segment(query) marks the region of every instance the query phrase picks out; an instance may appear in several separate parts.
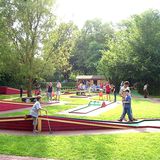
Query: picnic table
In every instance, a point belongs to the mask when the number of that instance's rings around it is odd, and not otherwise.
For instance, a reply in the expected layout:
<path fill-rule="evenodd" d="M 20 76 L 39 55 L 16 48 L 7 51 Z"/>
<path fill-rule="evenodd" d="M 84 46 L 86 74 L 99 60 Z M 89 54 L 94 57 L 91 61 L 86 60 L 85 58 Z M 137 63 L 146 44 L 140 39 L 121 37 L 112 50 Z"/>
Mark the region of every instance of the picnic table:
<path fill-rule="evenodd" d="M 37 97 L 22 97 L 22 102 L 27 102 L 25 103 L 34 102 L 37 100 Z"/>

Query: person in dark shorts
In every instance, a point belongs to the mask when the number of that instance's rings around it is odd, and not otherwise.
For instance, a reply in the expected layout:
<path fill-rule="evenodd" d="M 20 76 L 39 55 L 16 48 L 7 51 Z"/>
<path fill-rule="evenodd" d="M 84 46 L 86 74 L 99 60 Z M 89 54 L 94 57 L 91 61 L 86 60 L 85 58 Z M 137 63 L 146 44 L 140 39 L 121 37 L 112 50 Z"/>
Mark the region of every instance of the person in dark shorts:
<path fill-rule="evenodd" d="M 116 100 L 117 90 L 115 85 L 114 84 L 112 90 L 114 97 L 114 102 L 116 102 Z"/>
<path fill-rule="evenodd" d="M 23 94 L 23 89 L 21 85 L 20 90 L 20 98 L 22 98 Z"/>
<path fill-rule="evenodd" d="M 47 97 L 49 102 L 52 101 L 52 93 L 53 89 L 52 86 L 52 82 L 48 82 L 50 83 L 47 85 Z"/>

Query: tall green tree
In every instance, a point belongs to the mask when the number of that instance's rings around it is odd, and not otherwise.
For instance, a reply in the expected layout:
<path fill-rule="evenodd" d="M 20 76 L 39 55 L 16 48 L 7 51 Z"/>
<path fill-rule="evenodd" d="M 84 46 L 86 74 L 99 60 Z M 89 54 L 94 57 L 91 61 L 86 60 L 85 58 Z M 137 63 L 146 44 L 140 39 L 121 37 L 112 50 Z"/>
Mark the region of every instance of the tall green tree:
<path fill-rule="evenodd" d="M 50 34 L 48 38 L 45 42 L 46 42 L 45 44 L 43 58 L 44 56 L 44 64 L 42 70 L 44 71 L 49 66 L 47 66 L 49 63 L 52 64 L 52 68 L 53 66 L 56 71 L 57 76 L 58 74 L 58 78 L 62 78 L 68 80 L 71 72 L 72 66 L 70 63 L 70 59 L 72 55 L 73 51 L 75 47 L 75 43 L 77 39 L 79 32 L 78 28 L 71 22 L 67 23 L 62 23 L 60 24 L 55 28 L 53 30 Z M 51 73 L 50 71 L 51 75 L 53 75 L 52 71 Z"/>
<path fill-rule="evenodd" d="M 3 29 L 6 33 L 5 37 L 9 43 L 10 49 L 10 53 L 14 54 L 17 61 L 17 65 L 19 68 L 19 72 L 21 77 L 26 83 L 28 91 L 28 96 L 32 96 L 31 95 L 32 84 L 35 77 L 40 71 L 41 52 L 41 48 L 42 42 L 47 35 L 49 34 L 50 30 L 54 27 L 55 23 L 54 24 L 55 17 L 52 12 L 52 9 L 54 1 L 52 0 L 1 0 L 0 5 L 1 3 L 0 12 L 3 17 L 3 19 L 2 23 Z M 10 55 L 9 57 L 5 59 L 6 61 L 10 59 Z M 4 55 L 4 50 L 0 53 Z M 17 72 L 16 69 L 15 72 Z"/>
<path fill-rule="evenodd" d="M 160 21 L 160 12 L 156 10 L 149 10 L 139 15 L 135 15 L 124 21 L 119 25 L 119 29 L 115 36 L 113 40 L 109 42 L 109 51 L 103 51 L 103 55 L 98 67 L 100 72 L 106 74 L 113 79 L 120 79 L 119 80 L 129 79 L 133 81 L 139 81 L 151 83 L 155 83 L 155 86 L 159 82 L 160 74 L 160 62 L 159 64 L 160 56 L 160 43 L 159 45 L 160 37 L 160 27 L 159 29 Z"/>
<path fill-rule="evenodd" d="M 71 60 L 71 62 L 73 66 L 73 70 L 78 72 L 82 74 L 96 74 L 97 72 L 96 68 L 99 61 L 101 57 L 101 50 L 107 49 L 108 48 L 107 46 L 109 39 L 113 37 L 113 34 L 114 32 L 111 24 L 105 23 L 104 25 L 99 19 L 96 19 L 92 20 L 87 20 L 85 24 L 81 30 L 81 32 L 75 48 L 74 55 Z"/>

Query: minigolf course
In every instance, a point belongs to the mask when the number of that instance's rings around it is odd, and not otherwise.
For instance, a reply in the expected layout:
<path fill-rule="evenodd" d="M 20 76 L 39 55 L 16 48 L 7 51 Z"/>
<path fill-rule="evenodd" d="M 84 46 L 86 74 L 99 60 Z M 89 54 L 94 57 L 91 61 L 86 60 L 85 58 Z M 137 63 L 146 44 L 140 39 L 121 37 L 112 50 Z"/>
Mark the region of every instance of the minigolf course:
<path fill-rule="evenodd" d="M 92 112 L 99 109 L 107 106 L 113 103 L 114 102 L 102 101 L 90 101 L 88 105 L 80 107 L 81 108 L 75 109 L 69 112 L 70 113 L 85 114 Z"/>
<path fill-rule="evenodd" d="M 27 103 L 22 103 L 18 102 L 8 101 L 0 100 L 0 112 L 13 110 L 20 109 L 29 108 L 33 106 L 33 104 Z"/>
<path fill-rule="evenodd" d="M 3 112 L 10 111 L 14 110 L 23 109 L 31 108 L 33 105 L 33 103 L 28 103 L 20 102 L 8 101 L 4 100 L 0 100 L 0 113 Z M 60 102 L 52 101 L 54 102 L 46 103 L 45 102 L 41 104 L 43 105 L 41 106 L 45 106 L 57 104 Z"/>
<path fill-rule="evenodd" d="M 4 94 L 8 95 L 15 94 L 20 94 L 20 90 L 18 89 L 5 86 L 0 86 L 0 94 Z M 23 93 L 26 93 L 26 91 L 23 91 Z"/>
<path fill-rule="evenodd" d="M 64 117 L 48 116 L 39 116 L 38 121 L 38 128 L 39 132 L 43 132 L 52 130 L 53 131 L 67 131 L 86 130 L 96 130 L 103 129 L 107 130 L 112 129 L 130 129 L 147 128 L 151 128 L 160 129 L 160 119 L 150 119 L 140 120 L 136 122 L 131 123 L 125 122 L 110 121 L 90 120 L 86 119 L 68 118 Z M 0 129 L 15 130 L 28 131 L 32 131 L 33 128 L 32 123 L 32 118 L 23 116 L 19 116 L 17 117 L 4 117 L 0 118 Z"/>

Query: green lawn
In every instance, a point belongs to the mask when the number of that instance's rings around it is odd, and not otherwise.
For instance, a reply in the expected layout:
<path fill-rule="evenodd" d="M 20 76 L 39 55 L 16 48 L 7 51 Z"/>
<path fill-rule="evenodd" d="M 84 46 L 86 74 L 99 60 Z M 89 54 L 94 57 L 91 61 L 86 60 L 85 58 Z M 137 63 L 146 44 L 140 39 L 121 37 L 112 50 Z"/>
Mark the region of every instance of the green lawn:
<path fill-rule="evenodd" d="M 120 116 L 122 111 L 122 105 L 120 104 L 115 108 L 109 111 L 96 116 L 94 117 L 80 116 L 62 115 L 57 113 L 71 108 L 74 108 L 80 105 L 88 104 L 90 100 L 89 99 L 71 98 L 67 97 L 69 96 L 62 96 L 62 98 L 61 99 L 66 102 L 68 102 L 64 105 L 61 105 L 49 106 L 45 108 L 48 110 L 48 114 L 51 115 L 61 116 L 70 117 L 85 118 L 90 119 L 109 120 L 115 120 L 119 119 Z M 160 116 L 160 108 L 158 103 L 153 103 L 149 101 L 146 99 L 138 99 L 133 98 L 132 101 L 132 106 L 133 114 L 135 118 L 159 118 Z M 25 111 L 11 113 L 7 114 L 0 115 L 1 116 L 11 116 L 24 115 L 29 113 L 29 110 L 23 110 Z M 97 101 L 98 97 L 97 97 L 92 98 Z M 118 97 L 118 100 L 120 100 L 120 97 Z"/>
<path fill-rule="evenodd" d="M 19 98 L 19 94 L 14 94 L 16 95 L 0 95 L 0 100 L 6 99 L 17 98 L 18 99 Z"/>
<path fill-rule="evenodd" d="M 160 160 L 160 133 L 130 133 L 128 134 L 120 134 L 98 135 L 92 135 L 70 136 L 52 136 L 48 135 L 44 136 L 39 135 L 35 136 L 18 136 L 14 135 L 0 134 L 0 143 L 1 145 L 0 150 L 0 154 L 4 154 L 24 156 L 42 157 L 49 158 L 53 158 L 63 160 Z M 138 99 L 132 98 L 132 107 L 133 113 L 135 118 L 160 118 L 160 108 L 158 103 L 153 103 L 145 99 Z M 68 109 L 76 107 L 78 105 L 83 105 L 88 103 L 89 99 L 70 98 L 66 96 L 62 96 L 62 100 L 68 102 L 64 105 L 50 106 L 46 107 L 50 115 L 57 115 L 59 116 L 58 112 Z M 93 117 L 80 117 L 83 118 L 95 119 L 104 120 L 115 120 L 119 118 L 123 109 L 120 103 L 119 106 L 114 109 L 97 116 Z M 9 116 L 24 115 L 29 113 L 29 110 L 25 110 L 22 112 L 18 112 L 7 114 L 0 115 L 1 116 Z M 93 98 L 98 100 L 98 97 Z M 78 118 L 81 116 L 75 116 Z M 120 97 L 117 98 L 120 100 Z"/>
<path fill-rule="evenodd" d="M 137 133 L 135 134 L 131 133 L 129 134 L 103 135 L 92 135 L 70 136 L 22 136 L 8 135 L 0 134 L 0 145 L 1 143 L 0 152 L 2 154 L 7 154 L 25 156 L 43 157 L 50 158 L 54 158 L 62 160 L 121 160 L 160 160 L 160 133 Z"/>

